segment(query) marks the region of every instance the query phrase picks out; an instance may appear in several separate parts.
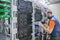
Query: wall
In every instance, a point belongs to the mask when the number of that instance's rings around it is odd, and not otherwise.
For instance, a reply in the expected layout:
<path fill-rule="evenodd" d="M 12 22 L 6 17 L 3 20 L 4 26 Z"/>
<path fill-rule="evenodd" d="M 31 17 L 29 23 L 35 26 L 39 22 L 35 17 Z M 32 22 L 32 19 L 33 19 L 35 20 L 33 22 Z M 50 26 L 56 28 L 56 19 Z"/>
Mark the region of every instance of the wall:
<path fill-rule="evenodd" d="M 48 5 L 48 8 L 52 11 L 54 16 L 60 21 L 60 3 L 56 3 L 58 4 L 54 4 Z"/>

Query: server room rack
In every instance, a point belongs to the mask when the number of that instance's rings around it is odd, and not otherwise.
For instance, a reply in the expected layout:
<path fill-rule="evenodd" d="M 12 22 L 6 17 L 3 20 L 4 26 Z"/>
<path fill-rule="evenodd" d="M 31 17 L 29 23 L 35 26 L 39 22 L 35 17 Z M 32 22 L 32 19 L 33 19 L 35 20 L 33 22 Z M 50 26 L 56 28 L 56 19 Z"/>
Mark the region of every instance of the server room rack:
<path fill-rule="evenodd" d="M 17 22 L 17 15 L 16 17 L 17 11 L 17 5 L 16 4 L 17 0 L 0 0 L 0 30 L 1 28 L 0 33 L 0 40 L 16 40 L 17 26 L 16 28 L 17 24 L 16 26 Z"/>
<path fill-rule="evenodd" d="M 10 21 L 9 21 L 11 17 L 10 13 L 11 15 L 11 0 L 0 0 L 0 30 L 1 28 L 0 33 L 0 40 L 10 40 Z"/>
<path fill-rule="evenodd" d="M 43 29 L 38 26 L 38 23 L 40 20 L 41 22 L 46 22 L 44 21 L 45 20 L 45 14 L 44 14 L 48 9 L 47 7 L 44 7 L 44 5 L 42 6 L 42 4 L 40 5 L 40 8 L 38 8 L 36 7 L 36 3 L 37 1 L 36 2 L 33 2 L 33 13 L 32 13 L 32 40 L 46 40 L 46 37 L 45 37 L 46 35 L 45 35 L 45 32 L 43 31 Z M 40 14 L 38 14 L 40 12 L 36 13 L 36 8 L 38 11 L 41 11 L 40 13 L 41 13 L 41 15 Z M 38 28 L 37 28 L 38 29 L 38 32 L 37 33 L 35 33 L 36 32 L 36 25 Z M 39 17 L 35 17 L 36 14 L 38 14 Z M 41 18 L 36 20 L 36 18 Z M 40 15 L 40 16 L 39 15 Z M 44 24 L 44 23 L 43 23 Z M 39 33 L 38 33 L 39 32 Z M 37 35 L 37 36 L 36 36 Z"/>
<path fill-rule="evenodd" d="M 31 36 L 32 28 L 32 13 L 33 7 L 32 6 L 32 2 L 28 1 L 20 0 L 18 0 L 18 36 L 19 40 L 31 40 Z"/>

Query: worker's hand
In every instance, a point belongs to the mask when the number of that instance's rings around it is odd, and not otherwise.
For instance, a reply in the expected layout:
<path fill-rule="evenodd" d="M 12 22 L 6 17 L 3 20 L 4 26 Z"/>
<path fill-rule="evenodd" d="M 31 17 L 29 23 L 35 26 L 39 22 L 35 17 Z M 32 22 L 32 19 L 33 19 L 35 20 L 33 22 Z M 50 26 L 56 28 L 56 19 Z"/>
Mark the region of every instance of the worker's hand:
<path fill-rule="evenodd" d="M 38 22 L 38 25 L 41 27 L 45 26 L 40 22 Z"/>

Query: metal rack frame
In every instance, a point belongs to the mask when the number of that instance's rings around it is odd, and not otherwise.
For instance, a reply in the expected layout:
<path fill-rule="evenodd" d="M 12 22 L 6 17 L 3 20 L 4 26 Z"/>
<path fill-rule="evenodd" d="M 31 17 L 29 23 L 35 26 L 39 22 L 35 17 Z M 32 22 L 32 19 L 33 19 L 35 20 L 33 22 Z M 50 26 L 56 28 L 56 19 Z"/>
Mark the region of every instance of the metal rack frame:
<path fill-rule="evenodd" d="M 11 7 L 12 5 L 11 11 L 12 9 L 11 16 L 12 16 L 11 20 L 11 25 L 10 29 L 11 33 L 11 40 L 16 40 L 16 39 L 17 27 L 13 27 L 15 26 L 14 23 L 17 23 L 17 17 L 15 17 L 13 16 L 15 11 L 16 13 L 17 11 L 17 4 L 16 6 L 17 2 L 16 4 L 17 0 L 12 0 Z M 14 4 L 15 4 L 15 5 L 14 6 Z"/>
<path fill-rule="evenodd" d="M 34 23 L 35 19 L 34 20 L 35 8 L 35 4 L 33 2 L 33 8 L 32 19 L 32 32 L 33 30 L 32 36 L 32 40 L 35 40 L 35 27 Z"/>

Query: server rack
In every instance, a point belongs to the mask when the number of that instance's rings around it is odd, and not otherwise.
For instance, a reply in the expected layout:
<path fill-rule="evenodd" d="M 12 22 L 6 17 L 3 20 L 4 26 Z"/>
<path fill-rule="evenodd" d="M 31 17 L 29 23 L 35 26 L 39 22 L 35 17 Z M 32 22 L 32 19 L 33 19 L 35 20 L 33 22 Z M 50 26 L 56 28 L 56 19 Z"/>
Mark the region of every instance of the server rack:
<path fill-rule="evenodd" d="M 0 30 L 1 28 L 0 33 L 0 40 L 10 40 L 10 24 L 8 19 L 12 18 L 11 17 L 10 12 L 11 14 L 11 0 L 0 0 Z"/>
<path fill-rule="evenodd" d="M 22 0 L 18 0 L 18 36 L 19 40 L 31 40 L 32 36 L 31 38 L 32 28 L 32 10 L 33 12 L 32 2 Z"/>
<path fill-rule="evenodd" d="M 16 22 L 17 24 L 17 19 L 16 17 L 15 19 L 16 15 L 15 11 L 16 13 L 17 12 L 17 8 L 16 1 L 18 0 L 0 0 L 0 30 L 1 28 L 0 33 L 0 40 L 16 40 L 17 27 L 16 29 L 15 24 Z M 14 15 L 15 13 L 15 15 L 14 17 L 13 13 Z M 15 7 L 14 5 L 15 3 Z M 14 10 L 14 8 L 15 8 L 15 9 Z M 15 21 L 14 22 L 14 20 L 15 20 Z M 14 27 L 14 28 L 13 29 L 13 27 Z M 14 11 L 14 12 L 13 12 L 13 11 Z"/>
<path fill-rule="evenodd" d="M 46 6 L 45 8 L 43 4 L 43 7 L 41 3 L 40 8 L 37 8 L 36 6 L 36 2 L 33 2 L 33 7 L 32 20 L 32 32 L 33 30 L 32 35 L 32 40 L 46 40 L 46 36 L 45 38 L 46 34 L 43 30 L 43 29 L 38 26 L 38 22 L 40 21 L 44 24 L 43 22 L 46 22 L 44 21 L 45 19 L 45 14 L 44 14 L 48 9 Z M 30 0 L 26 0 L 28 1 Z M 37 33 L 36 31 L 37 29 Z M 41 11 L 41 12 L 40 13 L 40 11 Z M 39 17 L 39 15 L 40 15 L 40 16 Z M 36 35 L 37 35 L 37 36 L 36 37 Z"/>

